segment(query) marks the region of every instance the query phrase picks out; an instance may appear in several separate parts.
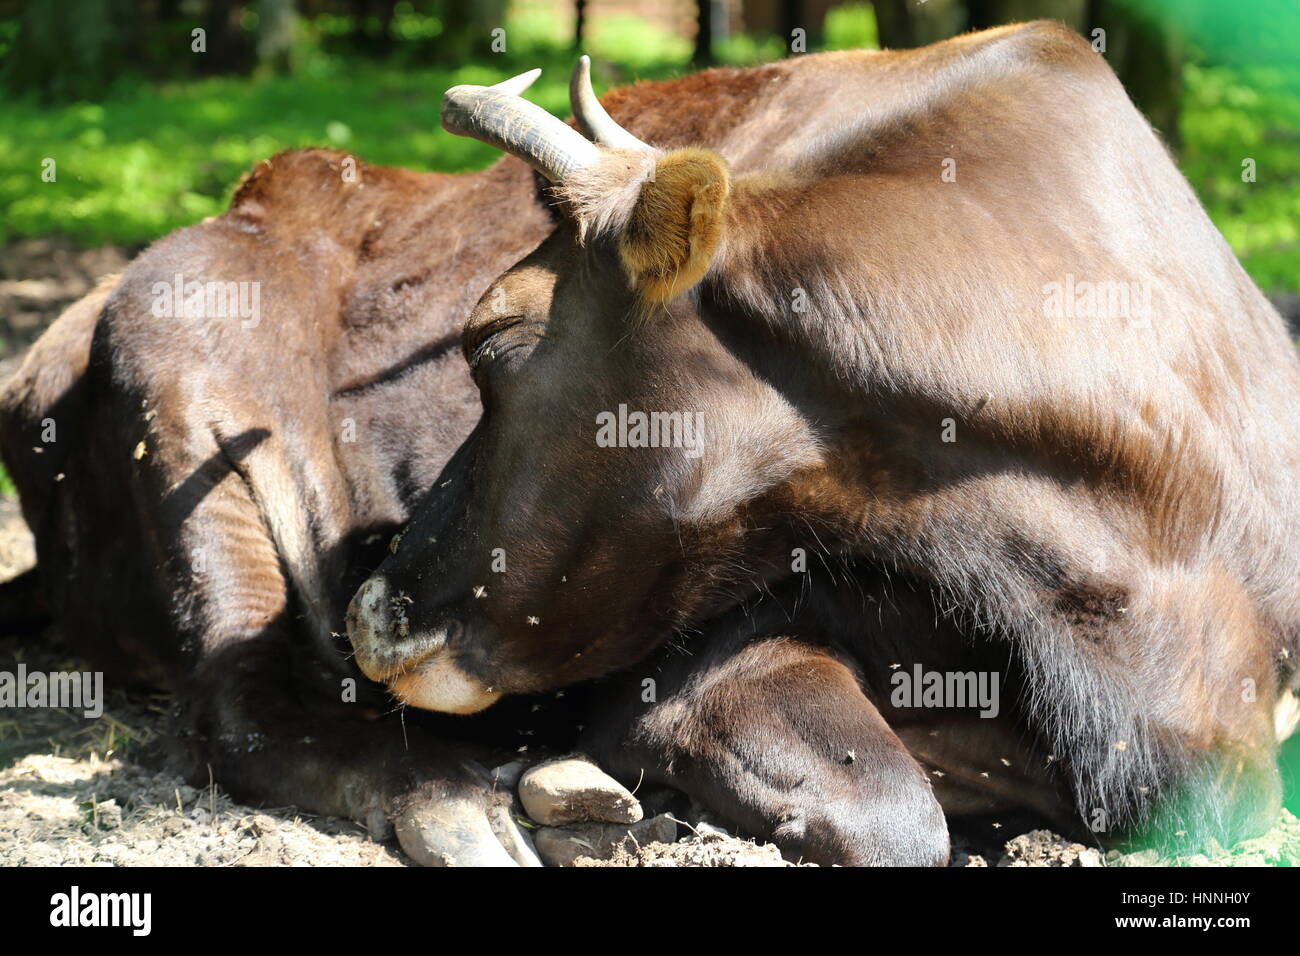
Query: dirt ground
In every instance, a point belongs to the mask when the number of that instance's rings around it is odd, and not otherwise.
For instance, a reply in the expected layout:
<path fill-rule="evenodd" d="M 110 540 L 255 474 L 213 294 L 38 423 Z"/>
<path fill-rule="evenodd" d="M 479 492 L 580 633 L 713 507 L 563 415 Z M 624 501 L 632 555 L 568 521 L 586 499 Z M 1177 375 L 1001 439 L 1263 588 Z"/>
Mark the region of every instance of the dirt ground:
<path fill-rule="evenodd" d="M 345 820 L 311 815 L 294 808 L 255 808 L 235 803 L 216 785 L 198 788 L 156 768 L 152 756 L 171 703 L 165 694 L 131 694 L 109 689 L 103 718 L 89 721 L 76 711 L 53 708 L 0 710 L 0 865 L 413 866 L 395 842 L 373 843 L 363 829 Z M 83 251 L 64 241 L 30 240 L 7 247 L 0 256 L 0 383 L 16 368 L 23 351 L 63 308 L 90 289 L 101 275 L 123 269 L 133 251 L 112 247 Z M 1183 860 L 1161 860 L 1153 854 L 1103 854 L 1040 829 L 1004 838 L 999 822 L 982 824 L 982 831 L 954 834 L 953 866 L 1300 865 L 1300 821 L 1287 813 L 1266 837 Z M 687 834 L 675 843 L 627 844 L 609 861 L 579 861 L 580 866 L 786 866 L 776 848 L 728 837 L 688 817 L 678 831 Z M 67 652 L 55 630 L 17 638 L 0 620 L 0 671 L 13 672 L 19 663 L 44 671 L 87 669 Z M 13 498 L 0 496 L 0 583 L 34 565 L 31 539 Z"/>
<path fill-rule="evenodd" d="M 110 245 L 83 250 L 67 239 L 32 239 L 12 243 L 0 249 L 0 382 L 4 382 L 17 367 L 21 354 L 67 306 L 91 290 L 101 277 L 123 270 L 138 249 Z"/>
<path fill-rule="evenodd" d="M 153 745 L 164 731 L 170 700 L 166 694 L 131 694 L 109 689 L 103 718 L 88 721 L 80 712 L 55 708 L 0 710 L 0 865 L 413 866 L 394 841 L 373 843 L 362 828 L 346 820 L 312 815 L 292 807 L 256 808 L 235 803 L 216 785 L 194 788 L 178 777 L 154 768 Z M 953 866 L 1019 866 L 1300 865 L 1300 821 L 1287 813 L 1272 833 L 1232 848 L 1184 860 L 1161 860 L 1153 854 L 1106 854 L 1036 829 L 1004 841 L 985 822 L 983 832 L 954 834 Z M 585 866 L 789 866 L 774 846 L 760 845 L 719 834 L 688 815 L 679 842 L 636 846 L 629 841 L 610 861 L 578 861 Z M 84 664 L 68 654 L 55 630 L 36 636 L 0 638 L 0 671 L 13 672 L 21 661 L 32 670 L 85 670 Z M 31 539 L 12 498 L 0 499 L 0 582 L 33 564 Z"/>

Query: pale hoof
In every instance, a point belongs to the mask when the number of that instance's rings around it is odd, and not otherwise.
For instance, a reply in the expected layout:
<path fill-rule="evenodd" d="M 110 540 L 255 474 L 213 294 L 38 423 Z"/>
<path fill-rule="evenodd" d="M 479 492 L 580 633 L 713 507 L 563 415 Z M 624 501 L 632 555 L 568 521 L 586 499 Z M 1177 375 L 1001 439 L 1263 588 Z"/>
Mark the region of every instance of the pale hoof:
<path fill-rule="evenodd" d="M 643 815 L 642 807 L 630 792 L 587 758 L 574 756 L 543 763 L 525 772 L 519 783 L 519 797 L 528 816 L 538 823 L 548 826 L 556 826 L 578 822 L 594 822 L 630 824 L 640 821 Z"/>
<path fill-rule="evenodd" d="M 419 865 L 443 867 L 513 867 L 521 865 L 506 848 L 495 831 L 483 804 L 461 797 L 453 797 L 444 800 L 417 801 L 399 814 L 394 822 L 399 843 L 406 854 Z"/>

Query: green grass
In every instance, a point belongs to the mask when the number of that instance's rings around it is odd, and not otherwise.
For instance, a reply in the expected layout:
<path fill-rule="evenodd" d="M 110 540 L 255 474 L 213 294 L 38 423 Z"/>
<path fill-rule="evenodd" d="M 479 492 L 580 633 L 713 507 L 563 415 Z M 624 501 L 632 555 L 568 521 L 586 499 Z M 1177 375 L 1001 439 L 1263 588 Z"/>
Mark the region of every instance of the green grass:
<path fill-rule="evenodd" d="M 30 99 L 0 99 L 0 243 L 19 238 L 65 233 L 85 245 L 146 242 L 224 209 L 235 181 L 256 162 L 290 146 L 327 145 L 351 151 L 366 161 L 417 169 L 462 170 L 486 166 L 497 154 L 489 147 L 439 130 L 438 103 L 444 89 L 459 82 L 491 82 L 539 64 L 545 71 L 530 95 L 546 109 L 567 112 L 566 79 L 572 59 L 554 22 L 519 17 L 510 22 L 510 52 L 454 69 L 386 65 L 325 55 L 332 20 L 314 25 L 296 77 L 206 78 L 150 85 L 124 78 L 99 102 L 47 106 Z M 1182 166 L 1214 219 L 1257 282 L 1269 291 L 1300 290 L 1300 82 L 1294 69 L 1226 67 L 1187 68 Z M 605 20 L 588 46 L 598 66 L 597 86 L 679 74 L 688 70 L 689 44 L 633 18 Z M 836 7 L 827 21 L 825 49 L 875 46 L 875 20 L 869 6 Z M 780 40 L 735 36 L 718 44 L 722 62 L 747 63 L 771 59 L 784 53 Z M 1241 162 L 1249 156 L 1258 164 L 1255 184 L 1241 181 Z M 56 181 L 42 181 L 45 160 L 55 161 Z"/>
<path fill-rule="evenodd" d="M 1300 733 L 1289 738 L 1282 746 L 1279 757 L 1279 762 L 1283 779 L 1284 805 L 1293 813 L 1300 817 Z"/>
<path fill-rule="evenodd" d="M 176 228 L 222 211 L 235 181 L 257 161 L 291 146 L 326 145 L 352 151 L 367 161 L 423 169 L 457 170 L 482 166 L 495 156 L 490 147 L 440 131 L 437 108 L 443 90 L 456 83 L 494 83 L 518 64 L 479 63 L 456 70 L 427 69 L 394 71 L 369 63 L 354 63 L 293 78 L 214 78 L 174 83 L 112 95 L 101 103 L 45 107 L 31 100 L 0 103 L 0 240 L 64 233 L 87 245 L 150 241 Z M 547 70 L 534 98 L 549 109 L 564 110 L 566 74 L 557 65 Z M 42 182 L 42 162 L 48 157 L 56 162 L 56 182 Z"/>
<path fill-rule="evenodd" d="M 567 113 L 567 77 L 574 58 L 546 18 L 514 18 L 509 25 L 509 51 L 452 70 L 407 62 L 428 38 L 407 36 L 389 63 L 327 55 L 334 34 L 351 26 L 334 16 L 303 24 L 299 71 L 292 77 L 259 76 L 182 79 L 150 86 L 130 77 L 121 78 L 98 102 L 48 105 L 33 98 L 0 98 L 0 243 L 19 237 L 67 234 L 86 246 L 107 242 L 140 243 L 224 210 L 235 181 L 258 161 L 288 147 L 324 145 L 351 151 L 370 163 L 452 171 L 482 167 L 498 155 L 491 147 L 444 133 L 439 126 L 439 101 L 444 90 L 458 83 L 491 83 L 538 65 L 545 71 L 529 96 L 550 110 Z M 690 50 L 675 37 L 649 30 L 637 20 L 609 22 L 589 51 L 598 62 L 596 88 L 643 77 L 656 78 L 686 71 Z M 47 159 L 57 164 L 54 183 L 41 178 Z M 410 23 L 437 33 L 437 22 L 416 18 Z"/>
<path fill-rule="evenodd" d="M 1186 70 L 1186 91 L 1181 120 L 1184 146 L 1180 165 L 1214 220 L 1256 282 L 1267 290 L 1300 290 L 1300 73 L 1282 68 L 1232 67 L 1192 68 Z M 1243 160 L 1254 159 L 1256 182 L 1243 182 Z"/>

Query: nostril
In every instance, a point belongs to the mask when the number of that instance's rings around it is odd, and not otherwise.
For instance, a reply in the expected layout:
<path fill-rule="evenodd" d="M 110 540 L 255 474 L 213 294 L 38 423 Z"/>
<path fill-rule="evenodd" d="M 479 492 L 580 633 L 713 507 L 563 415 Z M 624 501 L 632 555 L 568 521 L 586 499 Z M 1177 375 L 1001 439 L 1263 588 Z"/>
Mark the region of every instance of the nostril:
<path fill-rule="evenodd" d="M 381 577 L 372 577 L 362 584 L 350 603 L 346 616 L 346 622 L 350 638 L 372 639 L 387 632 L 391 625 L 387 596 L 388 592 L 387 582 Z"/>
<path fill-rule="evenodd" d="M 443 637 L 443 644 L 458 642 L 464 630 L 464 625 L 458 620 L 453 618 L 445 621 L 441 629 Z"/>
<path fill-rule="evenodd" d="M 443 651 L 451 644 L 457 641 L 463 630 L 463 625 L 455 619 L 450 619 L 442 622 L 435 627 L 422 634 L 419 643 L 419 652 L 424 655 L 432 655 Z"/>

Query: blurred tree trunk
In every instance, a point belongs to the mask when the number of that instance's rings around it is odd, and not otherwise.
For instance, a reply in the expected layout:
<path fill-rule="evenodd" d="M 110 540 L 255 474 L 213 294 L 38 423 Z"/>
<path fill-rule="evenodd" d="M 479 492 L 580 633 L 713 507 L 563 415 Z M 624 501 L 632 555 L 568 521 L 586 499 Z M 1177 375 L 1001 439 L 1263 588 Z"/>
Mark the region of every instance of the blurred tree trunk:
<path fill-rule="evenodd" d="M 577 50 L 582 50 L 586 22 L 587 6 L 587 0 L 576 0 L 575 8 L 574 48 Z"/>
<path fill-rule="evenodd" d="M 810 52 L 823 42 L 824 38 L 827 8 L 825 4 L 819 3 L 812 4 L 813 12 L 809 11 L 809 4 L 803 0 L 781 0 L 778 12 L 778 22 L 783 44 L 789 49 L 793 40 L 792 34 L 796 28 L 804 30 L 805 52 Z"/>
<path fill-rule="evenodd" d="M 67 0 L 63 4 L 30 2 L 23 5 L 18 35 L 5 64 L 5 82 L 11 89 L 33 91 L 46 99 L 92 98 L 106 90 L 119 63 L 121 37 L 114 24 L 112 0 Z"/>
<path fill-rule="evenodd" d="M 452 65 L 461 65 L 466 59 L 498 52 L 508 52 L 509 37 L 503 33 L 493 37 L 493 31 L 505 27 L 506 0 L 444 0 L 439 10 L 444 26 L 444 32 L 437 42 L 437 60 Z M 507 44 L 506 51 L 499 49 L 501 42 Z M 495 40 L 498 49 L 493 49 Z"/>
<path fill-rule="evenodd" d="M 286 73 L 291 70 L 292 51 L 296 16 L 293 0 L 258 0 L 258 15 L 257 52 L 259 68 L 269 72 Z"/>
<path fill-rule="evenodd" d="M 692 56 L 692 64 L 696 66 L 706 66 L 712 63 L 713 17 L 713 5 L 711 0 L 696 0 L 697 18 L 697 29 Z"/>
<path fill-rule="evenodd" d="M 1147 18 L 1123 0 L 1089 0 L 1087 15 L 1089 40 L 1093 29 L 1105 30 L 1105 56 L 1137 106 L 1173 149 L 1180 147 L 1179 116 L 1183 91 L 1183 70 L 1186 59 L 1185 42 L 1173 23 L 1161 24 Z"/>
<path fill-rule="evenodd" d="M 1042 19 L 1058 20 L 1082 32 L 1086 21 L 1087 0 L 967 0 L 968 29 L 983 29 L 1004 24 Z"/>
<path fill-rule="evenodd" d="M 355 23 L 355 27 L 350 36 L 350 44 L 357 52 L 367 56 L 376 57 L 386 56 L 393 50 L 392 24 L 395 14 L 396 0 L 350 0 L 350 11 Z"/>
<path fill-rule="evenodd" d="M 929 0 L 923 3 L 916 0 L 873 0 L 881 47 L 899 49 L 921 46 L 952 36 L 961 31 L 968 15 L 960 0 Z"/>
<path fill-rule="evenodd" d="M 779 7 L 779 28 L 783 45 L 788 49 L 791 47 L 793 31 L 799 28 L 808 29 L 803 22 L 804 6 L 802 0 L 781 0 Z M 806 46 L 805 52 L 809 51 Z"/>
<path fill-rule="evenodd" d="M 193 54 L 199 58 L 200 72 L 213 73 L 243 72 L 253 66 L 254 52 L 251 40 L 241 27 L 241 21 L 244 5 L 240 0 L 207 0 L 204 27 L 206 52 Z"/>
<path fill-rule="evenodd" d="M 916 46 L 914 30 L 908 8 L 908 0 L 874 0 L 873 5 L 875 12 L 881 48 L 910 48 Z"/>

